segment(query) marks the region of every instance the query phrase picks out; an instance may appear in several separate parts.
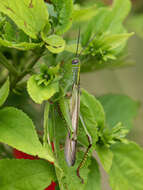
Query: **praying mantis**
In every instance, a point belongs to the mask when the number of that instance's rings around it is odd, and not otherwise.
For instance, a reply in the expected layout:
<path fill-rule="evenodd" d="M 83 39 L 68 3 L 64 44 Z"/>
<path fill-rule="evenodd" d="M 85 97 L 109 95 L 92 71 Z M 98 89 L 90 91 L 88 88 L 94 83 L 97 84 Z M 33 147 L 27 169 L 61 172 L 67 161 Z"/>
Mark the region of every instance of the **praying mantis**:
<path fill-rule="evenodd" d="M 69 108 L 69 113 L 70 117 L 66 118 L 66 120 L 68 124 L 68 132 L 65 144 L 65 158 L 68 165 L 68 166 L 72 166 L 74 165 L 76 160 L 77 140 L 78 131 L 79 119 L 86 134 L 88 141 L 89 144 L 84 154 L 84 156 L 77 169 L 77 175 L 81 180 L 82 183 L 84 183 L 84 181 L 80 175 L 80 169 L 84 164 L 88 155 L 88 153 L 90 149 L 92 146 L 92 139 L 88 131 L 83 118 L 80 112 L 80 65 L 81 65 L 79 57 L 80 57 L 81 53 L 78 55 L 78 51 L 80 38 L 80 29 L 79 31 L 77 45 L 76 55 L 75 56 L 72 60 L 72 89 Z M 61 108 L 61 110 L 64 114 L 66 111 L 62 101 Z"/>

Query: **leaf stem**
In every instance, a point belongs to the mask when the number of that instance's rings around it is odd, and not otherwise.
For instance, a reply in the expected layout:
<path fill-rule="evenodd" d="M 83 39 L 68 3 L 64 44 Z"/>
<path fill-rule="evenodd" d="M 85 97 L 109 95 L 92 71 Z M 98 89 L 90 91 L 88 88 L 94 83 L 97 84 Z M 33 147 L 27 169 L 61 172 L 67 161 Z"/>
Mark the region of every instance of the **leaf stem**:
<path fill-rule="evenodd" d="M 25 67 L 24 71 L 19 74 L 18 77 L 17 76 L 13 82 L 12 87 L 13 89 L 19 81 L 20 82 L 25 76 L 31 72 L 31 70 L 37 62 L 43 55 L 44 50 L 41 51 L 43 52 L 41 52 L 37 55 L 35 55 L 31 62 L 26 66 L 28 67 Z"/>
<path fill-rule="evenodd" d="M 4 55 L 0 52 L 0 64 L 1 64 L 6 68 L 7 68 L 9 72 L 11 72 L 14 76 L 18 76 L 18 73 L 15 67 L 11 64 L 9 62 Z"/>

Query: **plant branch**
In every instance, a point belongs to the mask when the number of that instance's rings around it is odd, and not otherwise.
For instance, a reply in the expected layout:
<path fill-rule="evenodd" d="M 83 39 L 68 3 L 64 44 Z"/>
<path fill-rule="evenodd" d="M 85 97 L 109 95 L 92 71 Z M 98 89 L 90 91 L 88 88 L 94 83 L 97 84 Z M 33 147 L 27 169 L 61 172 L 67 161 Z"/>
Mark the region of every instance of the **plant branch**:
<path fill-rule="evenodd" d="M 11 72 L 14 76 L 18 76 L 18 73 L 15 67 L 11 64 L 9 62 L 4 55 L 0 52 L 0 64 L 1 64 L 6 68 L 7 68 L 9 72 Z"/>
<path fill-rule="evenodd" d="M 25 76 L 31 72 L 31 70 L 37 62 L 43 55 L 44 49 L 42 52 L 37 55 L 35 55 L 31 62 L 30 62 L 24 70 L 24 71 L 19 74 L 18 77 L 17 76 L 13 82 L 12 87 L 13 89 L 19 81 L 20 82 Z"/>

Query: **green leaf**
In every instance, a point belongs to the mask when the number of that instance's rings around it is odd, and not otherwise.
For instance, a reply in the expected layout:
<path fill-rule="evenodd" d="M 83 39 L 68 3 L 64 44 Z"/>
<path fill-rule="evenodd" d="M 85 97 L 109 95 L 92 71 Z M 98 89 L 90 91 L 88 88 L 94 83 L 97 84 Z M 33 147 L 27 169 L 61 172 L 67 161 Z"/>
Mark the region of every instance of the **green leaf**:
<path fill-rule="evenodd" d="M 103 145 L 107 146 L 104 148 L 108 148 L 113 144 L 118 143 L 116 142 L 128 143 L 128 139 L 127 141 L 126 136 L 128 134 L 129 130 L 125 128 L 122 124 L 123 123 L 118 123 L 112 128 L 106 127 L 103 131 L 99 133 L 100 138 L 99 138 L 100 140 L 99 145 L 102 145 L 104 147 Z"/>
<path fill-rule="evenodd" d="M 101 70 L 106 69 L 111 69 L 109 70 L 114 69 L 123 68 L 129 66 L 134 66 L 135 64 L 135 63 L 131 58 L 130 60 L 127 54 L 129 53 L 126 51 L 122 52 L 118 54 L 120 55 L 114 55 L 112 51 L 112 53 L 111 56 L 116 58 L 116 60 L 115 60 L 108 55 L 110 54 L 105 55 L 108 59 L 107 58 L 108 62 L 106 61 L 103 62 L 100 58 L 100 60 L 96 59 L 96 57 L 91 57 L 88 62 L 85 59 L 85 58 L 82 59 L 81 72 L 90 72 L 97 71 L 103 69 Z M 122 54 L 123 52 L 123 56 Z M 116 51 L 115 52 L 116 54 Z"/>
<path fill-rule="evenodd" d="M 71 27 L 72 23 L 72 17 L 73 5 L 73 1 L 71 0 L 51 0 L 57 12 L 58 18 L 58 24 L 56 29 L 56 33 L 60 35 L 63 34 Z"/>
<path fill-rule="evenodd" d="M 109 50 L 113 50 L 121 46 L 127 41 L 129 37 L 130 37 L 135 33 L 125 33 L 121 34 L 115 34 L 104 36 L 103 39 L 102 38 L 104 44 L 103 47 L 106 46 L 104 47 L 109 46 L 110 46 Z"/>
<path fill-rule="evenodd" d="M 97 14 L 98 10 L 97 5 L 95 4 L 90 7 L 86 7 L 82 8 L 84 7 L 75 6 L 74 9 L 73 14 L 72 18 L 73 16 L 73 21 L 76 22 L 81 22 L 86 21 L 86 22 L 93 18 L 93 16 L 95 16 Z"/>
<path fill-rule="evenodd" d="M 11 48 L 14 48 L 20 50 L 29 50 L 34 49 L 40 47 L 44 46 L 43 45 L 43 42 L 39 43 L 35 43 L 23 42 L 17 43 L 9 41 L 8 41 L 5 39 L 0 38 L 0 45 L 3 46 Z"/>
<path fill-rule="evenodd" d="M 132 143 L 127 144 L 123 144 L 119 143 L 115 145 L 112 147 L 112 151 L 114 155 L 112 166 L 111 170 L 109 171 L 110 183 L 111 187 L 115 190 L 142 190 L 143 188 L 143 151 L 137 144 L 130 142 Z"/>
<path fill-rule="evenodd" d="M 0 106 L 2 106 L 6 100 L 8 96 L 9 92 L 9 85 L 10 87 L 9 81 L 9 77 L 0 89 Z"/>
<path fill-rule="evenodd" d="M 13 107 L 4 107 L 6 108 L 0 110 L 0 142 L 5 143 L 19 150 L 28 154 L 36 156 L 37 155 L 41 158 L 43 158 L 53 162 L 54 160 L 51 150 L 48 150 L 43 147 L 38 138 L 35 128 L 31 119 L 23 112 Z"/>
<path fill-rule="evenodd" d="M 50 52 L 51 51 L 52 53 L 56 53 L 56 54 L 61 52 L 64 51 L 65 46 L 65 42 L 62 37 L 61 37 L 57 35 L 51 35 L 46 38 L 44 37 L 43 39 L 46 44 L 46 46 Z"/>
<path fill-rule="evenodd" d="M 4 0 L 6 1 L 1 0 L 0 3 L 0 11 L 8 16 L 15 22 L 17 26 L 21 29 L 32 38 L 36 39 L 39 33 L 40 32 L 41 32 L 48 21 L 48 12 L 43 0 L 20 0 L 22 1 L 16 0 Z"/>
<path fill-rule="evenodd" d="M 108 172 L 110 169 L 112 165 L 113 154 L 111 150 L 107 147 L 103 145 L 96 145 L 96 150 L 101 163 L 105 171 Z"/>
<path fill-rule="evenodd" d="M 2 34 L 0 34 L 0 45 L 3 46 L 11 48 L 15 48 L 21 50 L 28 50 L 40 47 L 45 43 L 37 41 L 37 43 L 33 40 L 29 38 L 29 36 L 25 34 L 22 30 L 17 27 L 14 22 L 7 17 L 6 16 L 2 16 L 4 17 L 0 18 L 5 20 L 5 24 L 4 22 L 3 26 L 2 30 L 1 28 Z"/>
<path fill-rule="evenodd" d="M 127 16 L 128 15 L 131 8 L 131 1 L 129 0 L 125 0 L 121 2 L 120 0 L 114 0 L 113 8 L 112 13 L 113 15 L 110 16 L 114 16 L 114 21 L 113 21 L 114 23 L 119 21 L 121 22 L 125 21 L 124 20 Z M 121 12 L 122 10 L 122 14 L 120 14 Z"/>
<path fill-rule="evenodd" d="M 5 22 L 3 26 L 3 31 L 1 35 L 2 38 L 8 40 L 8 41 L 17 42 L 22 42 L 23 40 L 23 42 L 27 41 L 25 42 L 32 40 L 28 38 L 30 37 L 22 31 L 24 30 L 19 29 L 15 23 L 10 19 L 6 16 L 3 15 L 3 17 L 5 20 Z"/>
<path fill-rule="evenodd" d="M 133 125 L 133 121 L 137 114 L 138 113 L 139 103 L 133 100 L 129 97 L 125 95 L 117 95 L 110 94 L 106 95 L 99 97 L 99 100 L 103 106 L 106 114 L 107 122 L 108 126 L 112 128 L 113 127 L 118 123 L 120 122 L 126 127 L 124 128 L 130 129 Z"/>
<path fill-rule="evenodd" d="M 94 17 L 94 21 L 96 21 L 94 27 L 96 33 L 108 31 L 115 34 L 116 33 L 122 33 L 123 31 L 122 23 L 128 14 L 131 8 L 131 4 L 130 0 L 126 0 L 122 1 L 118 0 L 114 0 L 114 2 L 112 8 L 101 8 L 97 15 Z M 122 15 L 121 13 L 122 11 Z"/>
<path fill-rule="evenodd" d="M 101 177 L 98 164 L 96 160 L 92 158 L 91 160 L 91 164 L 89 165 L 89 169 L 90 171 L 88 175 L 88 178 L 86 186 L 84 189 L 87 190 L 96 190 L 94 189 L 99 190 L 101 190 Z"/>
<path fill-rule="evenodd" d="M 84 60 L 85 58 L 84 56 L 83 62 L 85 62 L 82 67 L 81 69 L 83 72 L 83 67 L 85 71 L 88 71 L 90 67 L 91 70 L 98 69 L 100 65 L 100 68 L 104 68 L 105 66 L 105 65 L 109 67 L 112 63 L 111 61 L 115 61 L 118 58 L 124 53 L 122 52 L 125 47 L 127 41 L 129 37 L 133 35 L 133 33 L 112 34 L 111 34 L 108 32 L 104 34 L 100 36 L 100 34 L 93 38 L 95 39 L 91 38 L 92 40 L 89 44 L 84 53 L 88 56 L 88 59 Z M 87 35 L 84 37 L 83 35 L 83 42 L 82 40 L 83 45 L 86 45 L 87 42 L 87 38 L 91 37 Z"/>
<path fill-rule="evenodd" d="M 42 190 L 49 186 L 52 183 L 50 182 L 55 180 L 55 174 L 53 166 L 49 163 L 43 160 L 26 160 L 22 159 L 20 160 L 12 159 L 10 160 L 6 159 L 2 159 L 4 160 L 0 160 L 0 184 L 1 190 L 24 190 L 22 189 L 31 190 Z"/>
<path fill-rule="evenodd" d="M 104 7 L 98 8 L 96 14 L 85 26 L 86 26 L 83 33 L 82 38 L 82 44 L 85 45 L 86 45 L 93 33 L 96 36 L 108 33 L 111 34 L 116 34 L 125 33 L 126 31 L 122 24 L 122 23 L 128 14 L 131 8 L 131 4 L 130 0 L 126 0 L 122 1 L 118 0 L 114 0 L 112 7 Z M 121 13 L 122 11 L 122 15 Z"/>
<path fill-rule="evenodd" d="M 27 84 L 27 89 L 29 94 L 33 101 L 34 101 L 39 104 L 40 104 L 44 101 L 50 99 L 57 91 L 58 93 L 59 88 L 59 84 L 58 81 L 51 83 L 47 86 L 42 85 L 38 85 L 36 79 L 35 79 L 37 75 L 34 75 L 30 77 Z"/>
<path fill-rule="evenodd" d="M 83 101 L 83 104 L 87 105 L 88 108 L 89 106 L 92 115 L 95 119 L 98 125 L 98 127 L 102 127 L 100 128 L 104 127 L 105 121 L 105 116 L 103 108 L 99 101 L 92 95 L 87 92 L 86 90 L 82 89 L 81 100 L 82 103 Z"/>

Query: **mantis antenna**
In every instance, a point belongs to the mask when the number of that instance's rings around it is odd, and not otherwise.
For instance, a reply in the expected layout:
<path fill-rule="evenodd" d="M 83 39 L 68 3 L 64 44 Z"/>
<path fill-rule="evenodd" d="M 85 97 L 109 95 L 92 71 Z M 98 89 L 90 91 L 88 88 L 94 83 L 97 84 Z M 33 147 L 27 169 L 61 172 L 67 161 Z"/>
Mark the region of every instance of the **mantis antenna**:
<path fill-rule="evenodd" d="M 75 57 L 77 57 L 79 48 L 80 36 L 80 27 L 79 29 L 77 42 L 77 47 Z"/>

